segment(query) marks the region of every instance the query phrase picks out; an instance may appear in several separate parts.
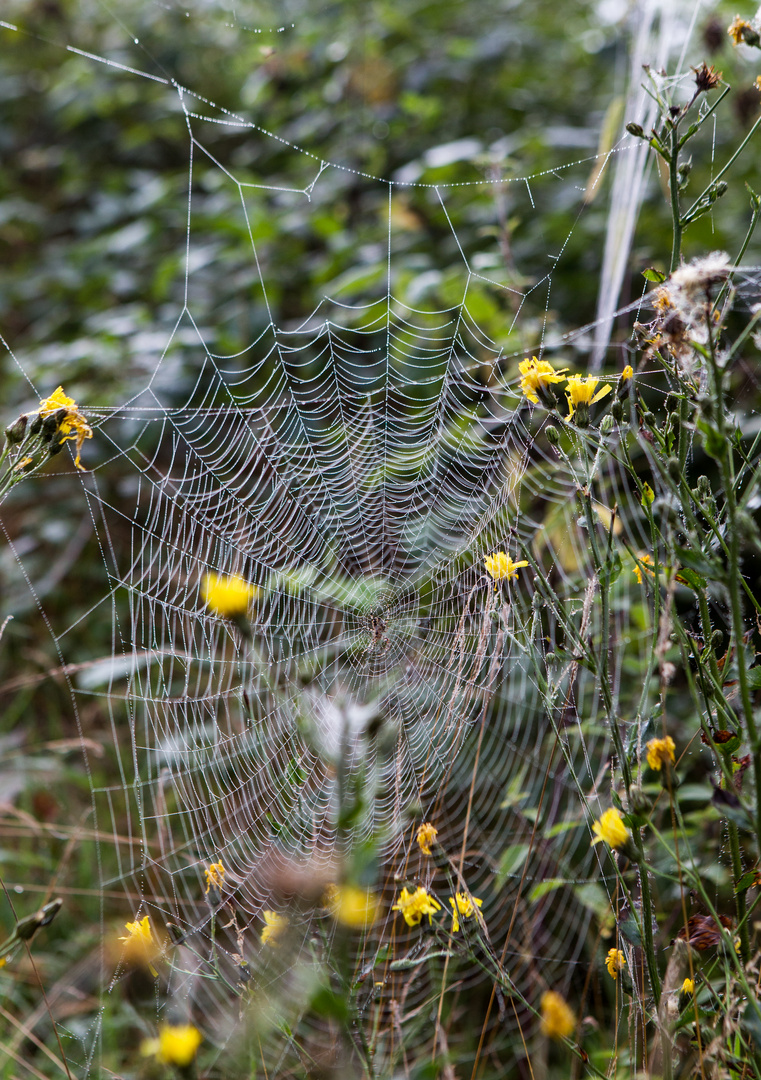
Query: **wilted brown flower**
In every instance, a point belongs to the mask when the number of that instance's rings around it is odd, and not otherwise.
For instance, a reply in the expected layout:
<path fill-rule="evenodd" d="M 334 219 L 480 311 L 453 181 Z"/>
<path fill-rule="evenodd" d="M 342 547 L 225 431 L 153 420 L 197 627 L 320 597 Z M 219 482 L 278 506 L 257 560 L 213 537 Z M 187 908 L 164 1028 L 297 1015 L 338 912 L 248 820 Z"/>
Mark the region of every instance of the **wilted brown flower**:
<path fill-rule="evenodd" d="M 698 92 L 706 92 L 716 87 L 721 79 L 723 72 L 717 72 L 713 66 L 708 66 L 704 60 L 699 67 L 691 69 L 695 72 L 695 79 L 696 87 Z"/>

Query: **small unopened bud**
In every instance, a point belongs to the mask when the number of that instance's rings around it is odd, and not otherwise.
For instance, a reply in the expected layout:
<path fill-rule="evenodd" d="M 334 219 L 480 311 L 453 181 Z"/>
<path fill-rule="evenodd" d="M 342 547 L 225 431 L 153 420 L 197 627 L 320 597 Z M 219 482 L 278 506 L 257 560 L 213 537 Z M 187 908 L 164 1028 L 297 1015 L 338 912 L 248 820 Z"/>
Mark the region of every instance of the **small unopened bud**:
<path fill-rule="evenodd" d="M 550 424 L 545 429 L 545 435 L 550 445 L 555 446 L 559 445 L 560 438 L 558 430 L 555 426 Z"/>
<path fill-rule="evenodd" d="M 675 457 L 671 457 L 668 461 L 667 467 L 669 475 L 675 483 L 679 483 L 682 478 L 682 469 L 679 460 Z"/>
<path fill-rule="evenodd" d="M 640 815 L 645 815 L 652 809 L 652 799 L 640 788 L 632 788 L 630 792 L 630 808 L 633 813 Z"/>
<path fill-rule="evenodd" d="M 633 136 L 639 138 L 645 138 L 646 136 L 643 127 L 639 124 L 635 122 L 629 122 L 626 126 L 626 131 Z"/>
<path fill-rule="evenodd" d="M 63 442 L 55 442 L 50 444 L 48 452 L 50 457 L 55 456 L 60 453 L 63 449 Z"/>
<path fill-rule="evenodd" d="M 719 629 L 715 629 L 711 635 L 710 644 L 711 648 L 715 651 L 718 651 L 722 646 L 724 638 L 723 632 Z"/>
<path fill-rule="evenodd" d="M 22 442 L 26 433 L 28 418 L 26 414 L 21 414 L 16 421 L 5 429 L 5 434 L 6 438 L 10 444 L 18 444 Z"/>
<path fill-rule="evenodd" d="M 34 436 L 40 433 L 42 426 L 43 421 L 41 416 L 38 412 L 30 424 L 29 431 L 30 435 Z"/>
<path fill-rule="evenodd" d="M 532 597 L 532 606 L 533 610 L 538 611 L 542 610 L 544 604 L 544 600 L 539 592 L 535 592 Z"/>
<path fill-rule="evenodd" d="M 621 401 L 615 400 L 611 407 L 610 415 L 618 424 L 622 421 L 624 413 L 623 405 Z"/>
<path fill-rule="evenodd" d="M 696 490 L 701 498 L 706 498 L 711 495 L 711 487 L 709 479 L 706 475 L 699 475 L 697 482 L 697 486 Z"/>
<path fill-rule="evenodd" d="M 648 410 L 643 413 L 642 419 L 644 423 L 648 426 L 652 427 L 655 423 L 655 415 L 650 411 Z"/>
<path fill-rule="evenodd" d="M 611 414 L 606 414 L 603 418 L 600 424 L 600 430 L 603 435 L 609 435 L 613 430 L 615 426 L 615 420 Z"/>

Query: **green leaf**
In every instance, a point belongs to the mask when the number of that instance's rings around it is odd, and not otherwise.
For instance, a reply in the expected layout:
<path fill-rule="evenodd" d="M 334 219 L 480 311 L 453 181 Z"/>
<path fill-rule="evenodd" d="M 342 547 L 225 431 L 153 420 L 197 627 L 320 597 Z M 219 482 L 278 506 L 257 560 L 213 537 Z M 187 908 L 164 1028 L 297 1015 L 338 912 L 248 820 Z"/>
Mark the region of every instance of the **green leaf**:
<path fill-rule="evenodd" d="M 676 557 L 681 566 L 691 570 L 701 577 L 711 580 L 720 581 L 724 579 L 724 571 L 722 566 L 716 561 L 707 556 L 702 552 L 695 549 L 676 546 L 675 551 Z"/>
<path fill-rule="evenodd" d="M 529 901 L 534 902 L 549 893 L 568 884 L 567 879 L 553 878 L 539 883 L 532 889 L 529 895 Z"/>
<path fill-rule="evenodd" d="M 761 689 L 761 665 L 757 665 L 749 670 L 747 673 L 748 683 L 750 689 L 755 690 Z"/>
<path fill-rule="evenodd" d="M 649 267 L 642 272 L 642 276 L 649 282 L 659 284 L 665 281 L 667 275 L 654 267 Z"/>
<path fill-rule="evenodd" d="M 707 579 L 688 567 L 683 567 L 677 572 L 676 577 L 677 581 L 696 591 L 704 589 L 707 584 Z"/>
<path fill-rule="evenodd" d="M 737 882 L 734 890 L 736 894 L 746 891 L 755 884 L 757 872 L 755 869 L 745 873 Z"/>
<path fill-rule="evenodd" d="M 514 875 L 523 866 L 529 851 L 529 845 L 524 843 L 509 846 L 502 854 L 497 869 L 494 882 L 494 889 L 495 893 L 500 891 L 508 877 Z"/>
<path fill-rule="evenodd" d="M 633 916 L 630 914 L 622 921 L 617 925 L 622 936 L 633 945 L 637 947 L 642 947 L 642 940 L 639 928 Z"/>
<path fill-rule="evenodd" d="M 761 1049 L 761 1014 L 758 1001 L 755 997 L 751 996 L 743 1017 L 743 1024 L 749 1033 L 759 1049 Z"/>

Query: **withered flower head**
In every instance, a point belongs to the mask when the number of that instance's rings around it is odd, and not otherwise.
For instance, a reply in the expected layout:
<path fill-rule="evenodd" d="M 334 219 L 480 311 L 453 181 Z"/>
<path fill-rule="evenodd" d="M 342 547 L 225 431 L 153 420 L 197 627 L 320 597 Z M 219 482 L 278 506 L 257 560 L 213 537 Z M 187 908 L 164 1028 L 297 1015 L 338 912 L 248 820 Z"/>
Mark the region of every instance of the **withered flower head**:
<path fill-rule="evenodd" d="M 708 66 L 704 60 L 699 67 L 691 69 L 695 72 L 695 83 L 698 92 L 706 92 L 716 87 L 721 79 L 723 72 L 717 72 L 713 66 Z"/>

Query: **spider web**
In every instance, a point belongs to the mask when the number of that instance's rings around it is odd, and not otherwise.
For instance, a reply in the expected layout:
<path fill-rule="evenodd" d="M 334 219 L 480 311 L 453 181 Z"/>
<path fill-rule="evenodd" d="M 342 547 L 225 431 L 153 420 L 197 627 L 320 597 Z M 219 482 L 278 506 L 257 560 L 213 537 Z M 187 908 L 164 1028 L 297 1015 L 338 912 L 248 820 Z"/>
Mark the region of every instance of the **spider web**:
<path fill-rule="evenodd" d="M 242 955 L 269 1001 L 300 1000 L 296 973 L 309 966 L 320 912 L 292 901 L 300 873 L 327 879 L 363 845 L 378 849 L 370 881 L 383 899 L 382 917 L 368 937 L 358 972 L 380 942 L 391 943 L 398 958 L 413 946 L 389 909 L 403 880 L 432 885 L 434 869 L 413 844 L 418 822 L 430 819 L 482 908 L 493 945 L 524 994 L 535 981 L 568 990 L 589 950 L 588 932 L 615 889 L 590 845 L 589 817 L 610 756 L 609 735 L 591 673 L 572 662 L 549 667 L 551 691 L 537 679 L 535 656 L 564 650 L 564 634 L 543 605 L 531 568 L 497 591 L 482 566 L 490 552 L 531 553 L 582 627 L 589 621 L 592 563 L 575 495 L 585 478 L 550 447 L 543 430 L 547 414 L 528 406 L 517 390 L 516 363 L 526 355 L 589 349 L 591 327 L 556 341 L 545 323 L 553 272 L 566 243 L 534 284 L 519 289 L 483 272 L 479 251 L 466 251 L 448 209 L 454 196 L 489 182 L 382 179 L 327 160 L 163 77 L 89 55 L 137 84 L 145 78 L 166 86 L 167 112 L 188 129 L 187 232 L 183 305 L 145 384 L 119 408 L 82 403 L 97 431 L 82 484 L 99 540 L 106 583 L 90 608 L 51 630 L 63 664 L 79 627 L 103 608 L 111 611 L 113 655 L 70 674 L 72 705 L 79 714 L 92 699 L 110 716 L 115 780 L 91 785 L 102 895 L 124 894 L 126 915 L 176 927 L 183 940 L 169 974 L 167 998 L 208 1027 L 219 1045 L 236 1040 L 236 1005 L 224 985 L 207 977 L 212 942 L 234 986 Z M 342 191 L 347 174 L 362 180 L 385 210 L 385 237 L 375 238 L 367 272 L 316 298 L 308 317 L 278 322 L 268 282 L 266 223 L 274 221 L 274 243 L 286 233 L 293 207 L 323 209 Z M 243 351 L 217 352 L 216 335 L 195 317 L 210 268 L 196 240 L 195 192 L 217 185 L 237 197 L 239 256 L 256 269 L 250 306 L 267 314 L 263 328 Z M 425 278 L 412 285 L 396 274 L 398 193 L 425 190 L 428 212 L 460 257 L 458 300 L 440 309 L 427 304 Z M 279 145 L 278 182 L 239 173 L 207 148 L 220 127 L 238 137 L 254 131 Z M 538 215 L 577 174 L 579 213 L 594 157 L 498 183 Z M 240 576 L 257 589 L 250 635 L 206 606 L 201 587 L 207 572 Z M 636 495 L 614 462 L 598 480 L 601 516 L 615 505 L 631 548 L 647 547 Z M 436 1007 L 437 991 L 385 968 L 373 992 L 386 1007 L 403 992 L 409 1014 Z M 226 866 L 224 897 L 235 911 L 235 929 L 223 931 L 204 895 L 204 867 L 218 859 Z M 259 945 L 262 912 L 287 909 L 296 941 L 275 958 Z M 508 311 L 506 345 L 487 336 L 478 313 L 484 288 Z M 100 1017 L 84 1031 L 73 1029 L 86 1073 L 96 1068 Z M 489 1031 L 507 1061 L 520 1021 L 495 1014 Z M 103 1008 L 124 975 L 118 957 L 105 948 L 102 963 Z M 461 959 L 454 992 L 484 992 L 484 973 Z M 281 1031 L 271 1050 L 276 1071 L 295 1051 Z M 114 935 L 114 919 L 104 912 L 103 943 Z M 108 479 L 113 471 L 125 479 L 116 498 Z M 514 344 L 525 322 L 534 343 Z M 618 633 L 632 635 L 620 612 Z"/>

